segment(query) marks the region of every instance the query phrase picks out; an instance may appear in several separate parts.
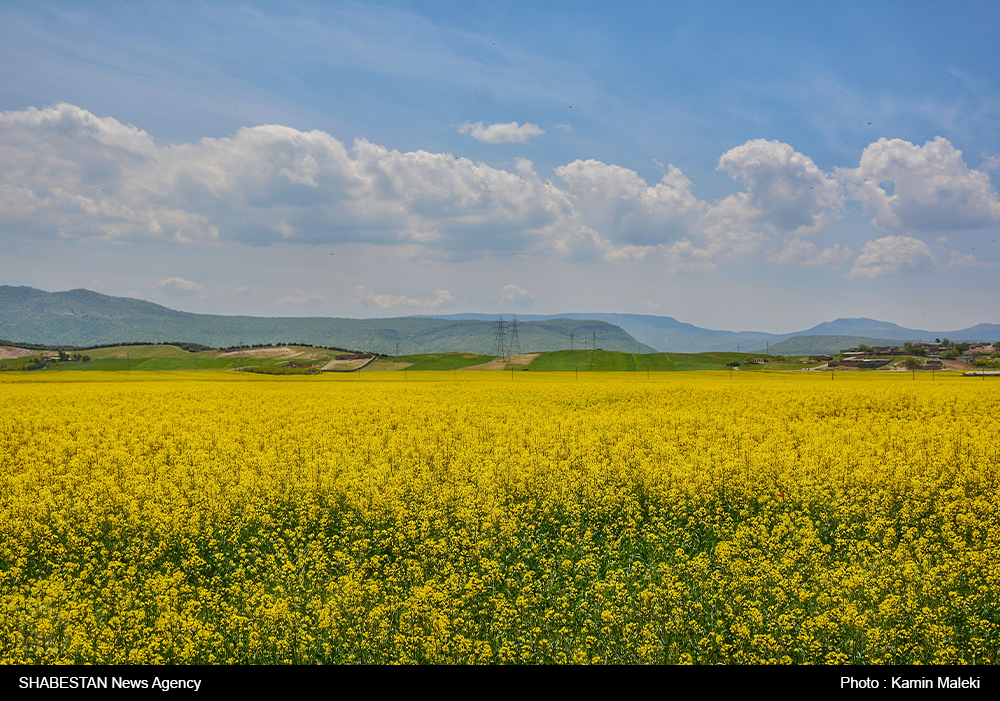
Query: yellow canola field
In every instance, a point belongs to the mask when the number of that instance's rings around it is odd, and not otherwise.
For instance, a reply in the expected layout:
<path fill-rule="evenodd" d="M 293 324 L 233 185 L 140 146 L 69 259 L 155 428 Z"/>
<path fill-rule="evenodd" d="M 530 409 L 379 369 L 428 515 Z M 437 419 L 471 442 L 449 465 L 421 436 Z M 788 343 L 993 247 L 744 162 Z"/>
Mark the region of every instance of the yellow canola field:
<path fill-rule="evenodd" d="M 997 663 L 1000 659 L 1000 384 L 954 376 L 767 374 L 606 374 L 474 373 L 423 373 L 279 378 L 221 373 L 61 373 L 55 377 L 39 373 L 0 377 L 0 661 L 5 663 L 220 664 L 347 663 Z"/>

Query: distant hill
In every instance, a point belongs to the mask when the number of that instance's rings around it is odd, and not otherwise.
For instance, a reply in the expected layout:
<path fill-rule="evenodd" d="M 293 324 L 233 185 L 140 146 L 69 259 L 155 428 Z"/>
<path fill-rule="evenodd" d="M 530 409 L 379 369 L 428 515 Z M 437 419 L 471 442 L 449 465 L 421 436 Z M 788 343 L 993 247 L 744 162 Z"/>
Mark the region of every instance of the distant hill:
<path fill-rule="evenodd" d="M 594 319 L 617 325 L 637 340 L 662 352 L 698 353 L 705 352 L 760 352 L 769 344 L 772 351 L 783 342 L 796 337 L 815 336 L 855 338 L 864 343 L 877 339 L 880 345 L 897 344 L 902 341 L 933 341 L 937 338 L 948 338 L 953 341 L 987 341 L 1000 340 L 1000 324 L 983 324 L 955 331 L 931 331 L 908 329 L 891 323 L 864 318 L 844 318 L 822 323 L 810 329 L 784 334 L 775 334 L 748 331 L 736 332 L 701 328 L 670 317 L 634 314 L 595 313 L 591 314 L 568 313 L 556 315 L 517 315 L 520 320 L 543 320 L 556 318 L 579 319 Z M 456 314 L 436 316 L 445 319 L 489 319 L 497 317 L 483 314 Z M 775 353 L 796 354 L 779 350 Z M 843 348 L 857 344 L 849 342 Z"/>
<path fill-rule="evenodd" d="M 788 338 L 791 334 L 777 335 L 760 332 L 736 332 L 705 329 L 669 317 L 650 315 L 606 313 L 566 313 L 555 315 L 517 315 L 518 319 L 529 321 L 557 319 L 593 319 L 617 325 L 637 340 L 661 352 L 699 353 L 703 352 L 748 350 L 770 342 L 775 343 Z M 497 315 L 475 314 L 453 314 L 436 316 L 443 319 L 495 319 Z"/>
<path fill-rule="evenodd" d="M 459 351 L 488 354 L 493 350 L 495 326 L 493 321 L 422 318 L 368 319 L 228 316 L 195 314 L 168 309 L 160 305 L 136 299 L 113 297 L 82 289 L 52 293 L 28 287 L 0 286 L 0 338 L 26 342 L 84 346 L 139 341 L 187 341 L 214 347 L 231 346 L 238 344 L 297 342 L 390 354 L 404 354 Z M 580 345 L 595 338 L 599 348 L 631 353 L 647 353 L 655 350 L 641 343 L 615 325 L 597 320 L 556 319 L 519 323 L 520 346 L 524 352 L 570 349 L 571 333 Z"/>
<path fill-rule="evenodd" d="M 16 341 L 79 346 L 132 341 L 188 341 L 218 347 L 246 343 L 297 342 L 395 354 L 397 346 L 403 354 L 461 351 L 488 354 L 492 352 L 496 314 L 463 314 L 407 317 L 391 319 L 353 319 L 314 317 L 262 317 L 191 314 L 137 299 L 112 297 L 83 289 L 52 293 L 28 287 L 0 286 L 0 338 Z M 760 352 L 769 347 L 772 352 L 784 354 L 814 354 L 854 346 L 859 342 L 881 345 L 946 337 L 953 341 L 1000 341 L 1000 324 L 982 324 L 955 331 L 921 331 L 867 318 L 837 319 L 803 331 L 781 334 L 747 331 L 735 332 L 702 328 L 665 316 L 605 313 L 568 313 L 556 315 L 519 315 L 521 348 L 525 351 L 548 351 L 582 347 L 596 337 L 598 348 L 632 353 L 659 352 L 691 353 L 710 352 Z M 788 340 L 807 336 L 827 339 L 782 346 Z"/>
<path fill-rule="evenodd" d="M 775 355 L 793 356 L 833 354 L 838 353 L 842 350 L 856 347 L 860 344 L 865 344 L 871 346 L 882 346 L 901 345 L 900 340 L 838 335 L 809 335 L 805 336 L 796 336 L 776 344 L 770 345 L 766 352 Z M 765 348 L 752 351 L 756 353 L 765 353 Z"/>

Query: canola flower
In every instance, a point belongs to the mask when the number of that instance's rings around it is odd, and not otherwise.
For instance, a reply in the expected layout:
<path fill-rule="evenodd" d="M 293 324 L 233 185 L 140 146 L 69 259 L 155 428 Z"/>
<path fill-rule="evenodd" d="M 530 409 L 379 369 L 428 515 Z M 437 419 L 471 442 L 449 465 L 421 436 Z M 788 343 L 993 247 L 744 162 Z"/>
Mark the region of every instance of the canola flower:
<path fill-rule="evenodd" d="M 433 373 L 360 377 L 278 378 L 207 372 L 6 376 L 0 387 L 0 662 L 8 664 L 617 663 L 855 664 L 996 663 L 1000 652 L 1000 404 L 996 383 L 944 375 L 912 381 L 911 376 L 746 374 L 595 374 L 576 382 L 571 374 Z"/>

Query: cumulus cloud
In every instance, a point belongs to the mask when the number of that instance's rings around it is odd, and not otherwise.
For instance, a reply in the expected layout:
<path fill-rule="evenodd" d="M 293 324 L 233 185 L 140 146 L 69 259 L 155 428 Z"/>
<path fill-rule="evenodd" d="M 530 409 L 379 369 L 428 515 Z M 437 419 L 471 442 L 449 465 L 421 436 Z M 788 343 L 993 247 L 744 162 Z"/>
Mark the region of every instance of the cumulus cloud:
<path fill-rule="evenodd" d="M 531 137 L 543 135 L 545 131 L 536 124 L 528 123 L 519 126 L 517 122 L 503 123 L 497 123 L 484 127 L 483 122 L 471 123 L 467 121 L 458 127 L 459 133 L 468 133 L 475 139 L 481 142 L 494 144 L 503 143 L 524 143 Z"/>
<path fill-rule="evenodd" d="M 360 138 L 348 146 L 321 130 L 305 132 L 276 124 L 245 128 L 226 138 L 205 138 L 195 143 L 159 145 L 143 130 L 65 103 L 47 108 L 0 113 L 0 232 L 9 237 L 164 243 L 206 246 L 232 241 L 264 247 L 279 242 L 373 244 L 387 255 L 470 258 L 512 251 L 532 255 L 557 255 L 567 260 L 623 262 L 662 257 L 669 271 L 712 271 L 722 262 L 764 255 L 779 263 L 834 266 L 850 257 L 849 249 L 818 239 L 832 219 L 843 216 L 845 192 L 872 205 L 880 228 L 928 229 L 978 226 L 1000 222 L 1000 205 L 986 173 L 967 168 L 959 152 L 941 137 L 920 148 L 901 140 L 881 140 L 865 149 L 859 168 L 825 173 L 808 157 L 782 142 L 758 139 L 729 150 L 720 157 L 717 167 L 741 183 L 744 190 L 710 203 L 697 198 L 693 183 L 675 166 L 667 164 L 659 182 L 648 182 L 634 170 L 595 160 L 577 160 L 555 169 L 552 181 L 521 157 L 506 171 L 448 153 L 399 152 Z M 542 131 L 535 124 L 462 125 L 468 133 L 497 141 L 520 139 Z M 366 303 L 401 307 L 448 303 L 372 294 Z"/>
<path fill-rule="evenodd" d="M 196 143 L 158 146 L 147 133 L 111 118 L 99 118 L 78 107 L 62 103 L 52 108 L 0 113 L 0 218 L 14 234 L 112 241 L 156 240 L 195 244 L 232 240 L 266 246 L 277 241 L 320 243 L 357 242 L 396 245 L 409 242 L 433 243 L 437 251 L 546 248 L 565 215 L 566 197 L 552 191 L 533 174 L 512 173 L 444 153 L 398 152 L 358 139 L 350 150 L 324 131 L 304 132 L 274 124 L 242 129 L 229 138 L 206 138 Z"/>
<path fill-rule="evenodd" d="M 937 260 L 926 244 L 919 240 L 911 237 L 890 235 L 866 243 L 851 270 L 844 276 L 848 279 L 863 278 L 873 279 L 889 275 L 929 272 L 935 265 Z"/>
<path fill-rule="evenodd" d="M 160 280 L 157 284 L 157 288 L 164 294 L 172 296 L 190 296 L 203 291 L 204 287 L 192 281 L 179 277 L 171 277 Z"/>
<path fill-rule="evenodd" d="M 817 234 L 834 218 L 841 215 L 843 198 L 840 185 L 834 177 L 824 172 L 808 157 L 796 151 L 788 144 L 758 138 L 724 153 L 717 167 L 746 184 L 747 190 L 726 197 L 710 205 L 700 203 L 699 216 L 688 228 L 687 235 L 670 245 L 666 252 L 669 271 L 711 271 L 717 269 L 716 261 L 745 259 L 766 250 L 771 236 L 792 237 L 791 249 L 770 258 L 775 262 L 807 264 L 835 263 L 835 259 L 845 257 L 837 246 L 815 255 L 816 245 L 801 241 L 800 236 Z"/>
<path fill-rule="evenodd" d="M 504 286 L 501 290 L 501 294 L 500 303 L 505 305 L 526 306 L 533 305 L 535 296 L 530 292 L 516 285 L 510 284 Z"/>
<path fill-rule="evenodd" d="M 901 139 L 881 139 L 865 148 L 858 169 L 840 171 L 841 176 L 850 186 L 853 197 L 875 213 L 873 223 L 882 230 L 905 229 L 916 231 L 941 231 L 985 227 L 1000 222 L 1000 201 L 987 172 L 967 168 L 960 150 L 954 148 L 948 140 L 939 136 L 920 147 Z"/>
<path fill-rule="evenodd" d="M 415 307 L 433 309 L 452 306 L 454 302 L 454 296 L 446 290 L 436 289 L 434 299 L 421 300 L 401 295 L 381 294 L 377 295 L 370 292 L 363 286 L 357 286 L 354 290 L 354 301 L 362 307 L 375 307 L 383 310 L 398 307 Z"/>
<path fill-rule="evenodd" d="M 690 180 L 678 169 L 671 165 L 661 181 L 652 187 L 635 171 L 595 160 L 578 160 L 555 169 L 556 174 L 567 184 L 574 211 L 580 215 L 589 227 L 613 244 L 629 246 L 654 246 L 672 241 L 688 230 L 704 209 L 704 204 L 693 195 Z"/>
<path fill-rule="evenodd" d="M 854 255 L 852 250 L 841 247 L 837 244 L 817 252 L 817 245 L 811 241 L 804 240 L 799 237 L 795 237 L 786 242 L 785 248 L 768 258 L 772 261 L 780 263 L 795 263 L 805 266 L 814 266 L 823 265 L 838 269 L 842 263 Z"/>
<path fill-rule="evenodd" d="M 807 156 L 794 150 L 790 145 L 776 141 L 757 139 L 730 150 L 720 158 L 718 169 L 746 182 L 747 193 L 726 200 L 720 205 L 749 224 L 762 224 L 775 233 L 800 235 L 817 232 L 838 212 L 842 201 L 841 187 L 834 177 L 825 173 Z"/>

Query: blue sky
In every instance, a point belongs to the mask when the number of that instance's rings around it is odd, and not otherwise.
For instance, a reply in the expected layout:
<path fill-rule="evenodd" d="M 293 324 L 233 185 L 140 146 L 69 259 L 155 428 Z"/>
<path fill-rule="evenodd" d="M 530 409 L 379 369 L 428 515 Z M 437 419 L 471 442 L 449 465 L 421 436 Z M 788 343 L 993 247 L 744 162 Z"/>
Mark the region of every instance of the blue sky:
<path fill-rule="evenodd" d="M 662 314 L 707 327 L 788 332 L 840 316 L 867 316 L 916 327 L 947 330 L 1000 319 L 1000 206 L 995 183 L 1000 164 L 1000 60 L 993 36 L 1000 22 L 997 3 L 535 3 L 137 3 L 13 2 L 0 7 L 0 282 L 55 290 L 85 287 L 196 312 L 354 317 L 463 312 L 617 312 Z"/>

